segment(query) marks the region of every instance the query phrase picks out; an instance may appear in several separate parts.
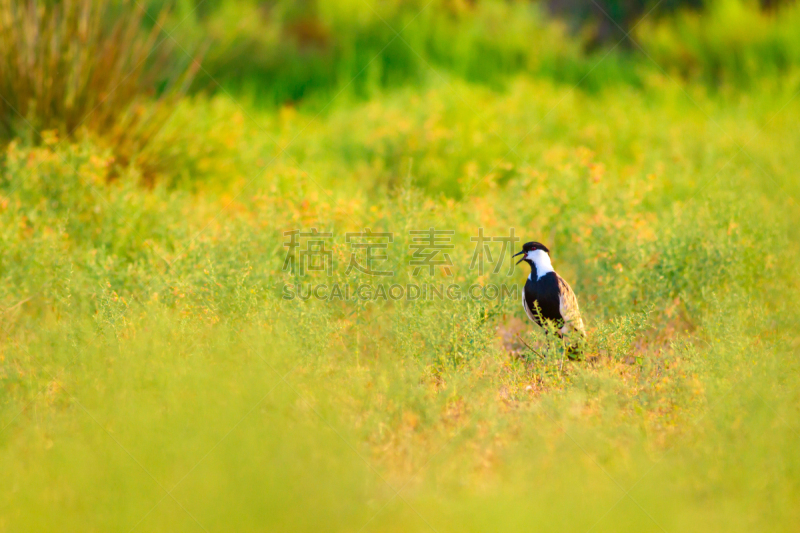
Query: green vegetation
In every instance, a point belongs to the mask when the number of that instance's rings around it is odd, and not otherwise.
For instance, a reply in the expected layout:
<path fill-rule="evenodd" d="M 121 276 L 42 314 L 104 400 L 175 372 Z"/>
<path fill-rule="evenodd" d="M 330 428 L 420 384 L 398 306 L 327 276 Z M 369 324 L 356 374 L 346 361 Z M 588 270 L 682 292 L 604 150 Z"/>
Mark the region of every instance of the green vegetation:
<path fill-rule="evenodd" d="M 102 143 L 113 147 L 116 158 L 125 165 L 131 164 L 169 119 L 169 109 L 191 81 L 195 68 L 188 68 L 191 57 L 178 58 L 173 43 L 159 30 L 167 18 L 166 10 L 154 21 L 157 27 L 145 32 L 146 12 L 126 2 L 95 2 L 88 0 L 67 0 L 46 5 L 0 0 L 0 118 L 0 139 L 21 138 L 29 142 L 42 143 L 42 132 L 52 130 L 63 135 L 77 135 L 88 131 L 101 136 Z M 140 159 L 134 162 L 145 172 L 150 172 L 159 162 Z"/>
<path fill-rule="evenodd" d="M 800 518 L 800 374 L 797 300 L 800 142 L 797 64 L 782 20 L 758 13 L 763 36 L 742 42 L 740 50 L 757 50 L 768 39 L 783 63 L 762 52 L 755 70 L 714 60 L 727 33 L 696 42 L 671 37 L 724 24 L 718 10 L 695 16 L 682 12 L 655 22 L 643 45 L 664 69 L 634 49 L 586 52 L 583 44 L 526 3 L 432 3 L 413 25 L 414 5 L 387 3 L 391 25 L 410 24 L 408 44 L 377 57 L 386 67 L 357 90 L 346 83 L 361 65 L 348 54 L 369 54 L 362 38 L 391 39 L 366 8 L 355 3 L 317 3 L 296 13 L 362 27 L 331 30 L 331 42 L 351 38 L 330 64 L 337 74 L 296 93 L 309 79 L 282 75 L 314 55 L 281 55 L 282 38 L 251 57 L 276 78 L 258 89 L 220 80 L 223 89 L 203 89 L 203 77 L 222 71 L 230 48 L 206 42 L 208 66 L 187 94 L 162 82 L 187 75 L 186 65 L 142 73 L 162 80 L 131 90 L 127 104 L 169 111 L 134 152 L 102 128 L 65 128 L 59 109 L 24 113 L 35 136 L 8 129 L 0 165 L 0 334 L 0 531 L 46 530 L 403 531 L 792 531 Z M 585 360 L 572 363 L 525 320 L 518 299 L 282 299 L 284 287 L 298 284 L 521 284 L 528 273 L 471 269 L 479 227 L 489 236 L 517 235 L 549 244 L 555 267 L 575 288 L 590 332 Z M 192 32 L 217 26 L 223 38 L 244 4 L 211 1 L 205 8 L 177 5 L 158 26 L 147 16 L 137 22 L 143 35 L 175 32 L 174 54 L 197 49 Z M 285 270 L 287 230 L 331 231 L 332 272 Z M 452 229 L 451 271 L 413 277 L 410 230 Z M 392 232 L 383 279 L 347 269 L 351 249 L 346 232 Z M 577 64 L 613 77 L 586 90 L 538 64 L 564 69 Z M 532 64 L 520 28 L 534 19 L 549 32 Z M 436 69 L 393 75 L 413 48 Z M 466 59 L 480 57 L 480 49 L 504 59 L 472 75 Z M 509 354 L 516 333 L 542 353 Z M 685 69 L 671 44 L 680 43 L 697 58 Z M 477 21 L 499 20 L 500 38 Z M 457 33 L 460 45 L 444 46 Z M 302 97 L 298 105 L 275 105 Z"/>
<path fill-rule="evenodd" d="M 678 16 L 660 21 L 644 20 L 637 30 L 638 37 L 650 57 L 661 67 L 685 77 L 702 80 L 712 85 L 723 84 L 746 86 L 766 75 L 773 76 L 797 67 L 800 62 L 800 35 L 797 30 L 800 25 L 800 4 L 792 3 L 777 12 L 766 13 L 759 10 L 755 5 L 732 0 L 721 0 L 709 4 L 709 9 L 701 15 L 695 12 L 681 12 Z"/>

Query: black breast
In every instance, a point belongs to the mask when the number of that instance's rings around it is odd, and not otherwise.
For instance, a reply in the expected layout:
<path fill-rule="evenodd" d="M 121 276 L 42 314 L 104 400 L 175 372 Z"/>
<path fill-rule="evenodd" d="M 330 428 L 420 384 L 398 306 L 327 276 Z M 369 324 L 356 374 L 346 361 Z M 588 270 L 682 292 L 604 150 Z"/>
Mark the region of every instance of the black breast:
<path fill-rule="evenodd" d="M 537 280 L 527 279 L 524 289 L 524 295 L 526 307 L 526 312 L 532 320 L 541 325 L 539 318 L 535 310 L 537 303 L 540 310 L 541 316 L 545 319 L 554 321 L 559 328 L 563 322 L 560 312 L 560 307 L 559 290 L 557 277 L 554 272 L 549 272 Z M 533 273 L 531 277 L 536 277 Z"/>

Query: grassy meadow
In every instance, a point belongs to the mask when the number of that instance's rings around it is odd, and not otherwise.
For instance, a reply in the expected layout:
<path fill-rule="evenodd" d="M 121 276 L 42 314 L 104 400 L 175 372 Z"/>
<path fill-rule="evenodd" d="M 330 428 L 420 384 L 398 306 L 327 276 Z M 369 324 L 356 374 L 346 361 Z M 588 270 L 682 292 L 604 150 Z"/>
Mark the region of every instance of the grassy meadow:
<path fill-rule="evenodd" d="M 800 517 L 800 321 L 798 271 L 800 256 L 800 46 L 793 3 L 776 15 L 740 1 L 711 2 L 704 10 L 661 13 L 632 28 L 630 47 L 615 40 L 599 45 L 527 2 L 388 2 L 379 8 L 363 2 L 278 2 L 268 17 L 255 2 L 180 2 L 162 13 L 152 5 L 71 0 L 26 15 L 22 3 L 0 0 L 0 29 L 19 16 L 29 23 L 0 38 L 0 145 L 0 531 L 559 531 L 572 532 L 795 531 Z M 396 298 L 352 291 L 349 298 L 286 297 L 287 287 L 432 284 L 467 288 L 524 284 L 528 267 L 509 268 L 512 250 L 490 249 L 503 268 L 474 268 L 475 236 L 508 236 L 511 227 L 519 238 L 547 243 L 556 269 L 577 293 L 590 338 L 583 360 L 573 362 L 526 319 L 517 293 L 510 297 Z M 287 268 L 287 231 L 329 232 L 330 271 Z M 449 267 L 413 274 L 414 230 L 450 230 Z M 366 230 L 393 235 L 379 264 L 386 277 L 348 268 L 354 248 L 347 234 Z M 35 46 L 37 23 L 73 47 Z M 251 16 L 267 17 L 263 33 Z"/>

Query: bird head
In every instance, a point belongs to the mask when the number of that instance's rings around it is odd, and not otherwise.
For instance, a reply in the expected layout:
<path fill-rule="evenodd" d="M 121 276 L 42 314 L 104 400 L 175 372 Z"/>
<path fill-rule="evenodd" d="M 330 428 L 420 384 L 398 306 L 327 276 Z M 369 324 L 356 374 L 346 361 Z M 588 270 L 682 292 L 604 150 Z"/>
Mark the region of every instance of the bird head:
<path fill-rule="evenodd" d="M 515 257 L 521 255 L 523 257 L 516 263 L 518 264 L 525 260 L 529 263 L 534 263 L 543 253 L 549 260 L 549 249 L 541 243 L 533 241 L 524 244 L 522 250 L 513 256 Z"/>

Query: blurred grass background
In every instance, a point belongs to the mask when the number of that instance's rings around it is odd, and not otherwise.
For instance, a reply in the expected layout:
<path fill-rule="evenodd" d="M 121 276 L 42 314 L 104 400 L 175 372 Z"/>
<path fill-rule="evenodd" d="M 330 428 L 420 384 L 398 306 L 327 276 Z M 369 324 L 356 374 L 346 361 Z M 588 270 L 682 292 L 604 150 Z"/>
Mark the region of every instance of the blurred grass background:
<path fill-rule="evenodd" d="M 800 6 L 791 2 L 618 2 L 394 1 L 154 2 L 69 0 L 41 2 L 0 0 L 0 469 L 0 531 L 60 530 L 506 531 L 794 531 L 800 498 L 797 266 L 800 130 Z M 312 227 L 331 231 L 336 268 L 330 277 L 315 273 L 307 281 L 332 284 L 376 281 L 345 269 L 350 249 L 344 233 L 365 228 L 395 233 L 388 260 L 396 273 L 384 283 L 411 284 L 408 229 L 453 229 L 453 276 L 435 275 L 428 283 L 522 283 L 527 273 L 486 275 L 469 268 L 478 227 L 488 235 L 517 235 L 549 244 L 555 266 L 577 292 L 591 334 L 590 359 L 565 365 L 556 357 L 519 359 L 507 353 L 503 335 L 518 331 L 533 343 L 542 338 L 526 325 L 519 301 L 284 301 L 280 289 L 299 280 L 283 270 L 285 231 Z"/>

